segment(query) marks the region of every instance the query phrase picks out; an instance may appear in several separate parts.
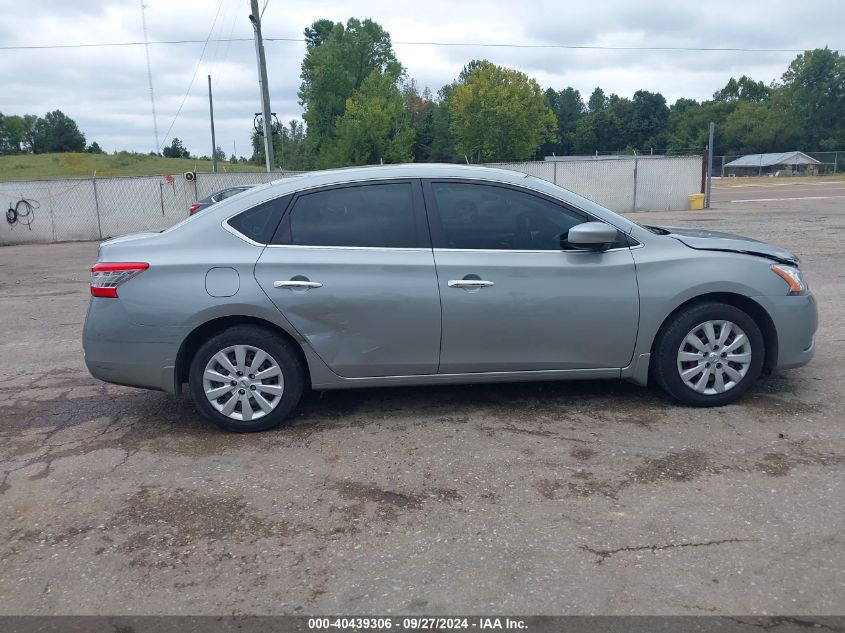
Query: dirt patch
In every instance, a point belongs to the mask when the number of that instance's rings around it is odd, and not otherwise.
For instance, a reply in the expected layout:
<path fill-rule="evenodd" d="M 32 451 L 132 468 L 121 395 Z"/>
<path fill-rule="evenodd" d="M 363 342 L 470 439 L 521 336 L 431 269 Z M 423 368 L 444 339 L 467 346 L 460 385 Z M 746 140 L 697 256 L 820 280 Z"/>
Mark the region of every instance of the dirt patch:
<path fill-rule="evenodd" d="M 171 491 L 158 491 L 145 488 L 130 497 L 123 510 L 114 517 L 115 524 L 143 528 L 128 539 L 122 548 L 126 551 L 133 552 L 150 548 L 181 547 L 199 541 L 220 539 L 250 541 L 261 538 L 284 538 L 292 532 L 287 522 L 267 519 L 249 511 L 248 506 L 240 496 L 228 497 L 201 494 L 179 488 Z"/>
<path fill-rule="evenodd" d="M 570 454 L 573 458 L 584 461 L 588 460 L 596 455 L 597 451 L 588 447 L 576 447 L 570 451 Z"/>
<path fill-rule="evenodd" d="M 820 405 L 812 404 L 797 400 L 786 400 L 781 398 L 764 395 L 757 393 L 748 396 L 740 403 L 750 412 L 759 416 L 772 417 L 792 416 L 805 415 L 819 413 L 822 408 Z"/>
<path fill-rule="evenodd" d="M 369 502 L 405 510 L 417 510 L 421 508 L 425 495 L 407 494 L 378 488 L 374 486 L 352 481 L 342 481 L 333 486 L 343 498 L 352 500 Z"/>
<path fill-rule="evenodd" d="M 557 491 L 564 487 L 564 483 L 558 480 L 542 479 L 534 482 L 535 489 L 545 498 L 551 500 L 555 499 Z"/>
<path fill-rule="evenodd" d="M 460 501 L 463 497 L 457 490 L 446 488 L 435 488 L 429 495 L 429 497 L 443 502 Z"/>
<path fill-rule="evenodd" d="M 756 470 L 773 477 L 784 476 L 791 470 L 794 464 L 786 454 L 776 452 L 766 454 L 762 460 L 755 465 Z"/>
<path fill-rule="evenodd" d="M 573 474 L 573 479 L 568 482 L 567 486 L 570 496 L 583 497 L 589 497 L 595 494 L 600 494 L 611 499 L 617 499 L 619 491 L 625 484 L 615 485 L 610 482 L 594 479 L 593 474 L 587 471 L 583 471 L 578 473 Z"/>
<path fill-rule="evenodd" d="M 696 450 L 686 450 L 676 453 L 671 453 L 663 457 L 652 459 L 647 459 L 630 474 L 629 479 L 630 483 L 654 483 L 664 481 L 673 481 L 680 482 L 689 481 L 706 474 L 713 474 L 719 472 L 719 468 L 712 464 L 705 454 Z"/>

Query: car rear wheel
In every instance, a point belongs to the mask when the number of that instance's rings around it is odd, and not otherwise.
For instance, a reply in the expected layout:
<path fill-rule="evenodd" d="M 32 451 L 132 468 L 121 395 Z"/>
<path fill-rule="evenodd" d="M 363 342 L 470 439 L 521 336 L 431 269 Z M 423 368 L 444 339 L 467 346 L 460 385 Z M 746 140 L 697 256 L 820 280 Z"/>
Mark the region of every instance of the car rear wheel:
<path fill-rule="evenodd" d="M 304 371 L 298 356 L 288 343 L 269 330 L 258 326 L 244 325 L 229 328 L 206 341 L 195 354 L 190 367 L 189 376 L 190 392 L 197 406 L 204 415 L 224 430 L 238 432 L 250 432 L 270 429 L 283 423 L 299 402 L 304 386 Z"/>
<path fill-rule="evenodd" d="M 659 385 L 674 398 L 686 404 L 703 407 L 724 405 L 734 402 L 750 389 L 761 371 L 765 352 L 763 335 L 752 318 L 739 308 L 726 304 L 709 302 L 690 306 L 674 316 L 661 333 L 655 346 L 654 375 Z"/>

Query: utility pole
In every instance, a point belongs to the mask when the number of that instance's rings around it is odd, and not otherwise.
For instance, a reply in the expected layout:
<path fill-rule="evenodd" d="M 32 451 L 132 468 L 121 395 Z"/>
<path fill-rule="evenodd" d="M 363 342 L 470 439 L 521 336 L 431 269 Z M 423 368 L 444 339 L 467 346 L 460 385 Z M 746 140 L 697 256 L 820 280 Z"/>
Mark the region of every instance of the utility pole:
<path fill-rule="evenodd" d="M 268 174 L 272 172 L 273 158 L 272 127 L 269 94 L 265 55 L 261 30 L 261 19 L 258 7 L 258 0 L 251 0 L 251 13 L 249 17 L 254 29 L 261 98 L 266 169 Z"/>
<path fill-rule="evenodd" d="M 213 102 L 212 98 L 211 75 L 208 75 L 208 85 L 209 101 L 210 117 L 211 129 L 212 151 L 213 172 L 217 173 L 218 169 L 217 164 L 216 144 L 214 123 Z"/>
<path fill-rule="evenodd" d="M 714 140 L 714 130 L 715 126 L 714 122 L 710 122 L 709 127 L 709 133 L 707 157 L 706 174 L 705 205 L 704 203 L 705 208 L 710 208 L 712 177 L 713 146 Z"/>

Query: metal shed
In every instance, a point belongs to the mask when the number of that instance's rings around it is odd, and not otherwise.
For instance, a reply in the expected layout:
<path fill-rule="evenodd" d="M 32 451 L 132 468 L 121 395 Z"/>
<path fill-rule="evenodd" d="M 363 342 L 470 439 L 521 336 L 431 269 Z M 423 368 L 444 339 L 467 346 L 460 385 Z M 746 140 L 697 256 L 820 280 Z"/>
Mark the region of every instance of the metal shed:
<path fill-rule="evenodd" d="M 818 173 L 818 166 L 823 163 L 800 151 L 791 152 L 754 154 L 745 155 L 724 165 L 725 174 L 730 176 L 777 175 L 814 174 Z"/>

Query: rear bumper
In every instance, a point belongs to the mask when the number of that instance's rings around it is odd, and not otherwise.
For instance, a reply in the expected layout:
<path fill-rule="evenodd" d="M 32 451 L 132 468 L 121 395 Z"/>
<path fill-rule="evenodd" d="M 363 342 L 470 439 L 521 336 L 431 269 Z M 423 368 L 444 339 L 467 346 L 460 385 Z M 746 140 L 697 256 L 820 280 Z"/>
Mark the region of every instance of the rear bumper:
<path fill-rule="evenodd" d="M 83 330 L 83 346 L 86 366 L 94 377 L 107 382 L 129 386 L 160 390 L 175 393 L 177 389 L 175 374 L 176 357 L 185 333 L 183 328 L 142 326 L 132 323 L 119 299 L 101 298 L 92 298 Z"/>
<path fill-rule="evenodd" d="M 773 369 L 778 370 L 798 367 L 808 364 L 813 357 L 815 349 L 815 335 L 818 324 L 818 315 L 816 302 L 812 294 L 800 296 L 757 297 L 772 319 L 777 333 L 778 347 L 777 360 Z"/>

